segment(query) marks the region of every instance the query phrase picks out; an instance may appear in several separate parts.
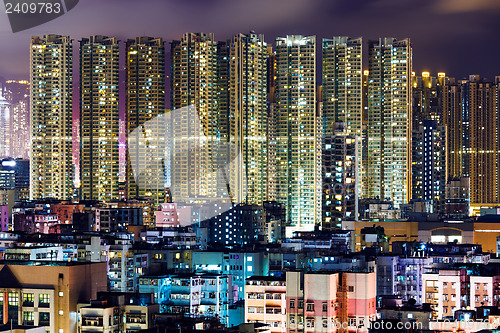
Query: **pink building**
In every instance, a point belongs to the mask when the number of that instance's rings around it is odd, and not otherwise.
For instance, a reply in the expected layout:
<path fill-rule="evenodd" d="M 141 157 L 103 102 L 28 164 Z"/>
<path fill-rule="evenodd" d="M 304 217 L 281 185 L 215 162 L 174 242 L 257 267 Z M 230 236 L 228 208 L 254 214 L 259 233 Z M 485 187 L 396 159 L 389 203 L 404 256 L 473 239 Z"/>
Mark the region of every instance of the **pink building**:
<path fill-rule="evenodd" d="M 286 333 L 286 282 L 284 278 L 278 277 L 258 276 L 254 276 L 246 279 L 245 292 L 245 323 L 252 323 L 258 322 L 268 324 L 270 332 L 282 333 Z"/>
<path fill-rule="evenodd" d="M 187 226 L 191 225 L 191 207 L 187 206 L 178 206 L 177 203 L 162 203 L 160 210 L 155 212 L 155 227 L 170 227 Z"/>
<path fill-rule="evenodd" d="M 376 319 L 376 273 L 326 272 L 311 273 L 287 272 L 286 278 L 287 322 L 287 332 L 293 333 L 304 332 L 335 332 L 339 331 L 350 332 L 368 332 L 369 322 Z"/>
<path fill-rule="evenodd" d="M 54 214 L 35 214 L 31 213 L 29 214 L 16 214 L 14 217 L 14 231 L 19 231 L 29 233 L 40 233 L 47 234 L 50 232 L 50 228 L 60 223 L 58 215 Z"/>
<path fill-rule="evenodd" d="M 9 230 L 9 206 L 5 205 L 1 205 L 3 206 L 0 206 L 0 232 L 7 231 Z"/>

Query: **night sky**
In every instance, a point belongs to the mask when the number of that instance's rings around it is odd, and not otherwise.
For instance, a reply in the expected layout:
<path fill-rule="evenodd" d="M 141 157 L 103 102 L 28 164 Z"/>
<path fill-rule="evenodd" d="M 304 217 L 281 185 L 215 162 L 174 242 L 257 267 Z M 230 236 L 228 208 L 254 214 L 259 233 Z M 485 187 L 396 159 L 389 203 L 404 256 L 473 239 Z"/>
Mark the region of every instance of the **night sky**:
<path fill-rule="evenodd" d="M 500 75 L 500 0 L 245 0 L 80 0 L 79 4 L 65 15 L 36 28 L 13 34 L 2 3 L 0 7 L 0 75 L 7 79 L 28 79 L 29 41 L 31 35 L 41 35 L 51 33 L 69 35 L 76 41 L 83 37 L 95 34 L 116 35 L 122 40 L 142 35 L 162 37 L 167 41 L 178 39 L 186 32 L 213 32 L 218 40 L 226 39 L 237 33 L 252 30 L 265 34 L 267 43 L 273 43 L 275 37 L 290 34 L 317 35 L 318 39 L 341 35 L 356 37 L 362 36 L 365 40 L 383 37 L 412 38 L 414 53 L 414 69 L 417 73 L 426 70 L 434 74 L 441 70 L 451 76 L 462 78 L 470 74 L 479 74 L 491 79 L 496 75 Z"/>

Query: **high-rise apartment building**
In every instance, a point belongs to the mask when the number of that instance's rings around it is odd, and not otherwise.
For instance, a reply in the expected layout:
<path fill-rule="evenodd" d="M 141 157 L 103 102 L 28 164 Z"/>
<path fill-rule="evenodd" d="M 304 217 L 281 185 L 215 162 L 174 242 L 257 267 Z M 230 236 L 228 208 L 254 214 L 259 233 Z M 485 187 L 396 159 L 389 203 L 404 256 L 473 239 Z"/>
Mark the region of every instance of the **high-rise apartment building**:
<path fill-rule="evenodd" d="M 321 193 L 318 174 L 321 174 L 321 164 L 317 136 L 318 119 L 316 95 L 316 40 L 315 36 L 306 37 L 297 35 L 292 35 L 285 38 L 277 38 L 276 45 L 277 70 L 276 75 L 277 121 L 276 125 L 277 145 L 277 200 L 286 206 L 288 231 L 303 230 L 313 230 L 315 224 L 321 221 Z"/>
<path fill-rule="evenodd" d="M 221 179 L 216 172 L 219 164 L 218 154 L 220 147 L 220 129 L 216 120 L 218 116 L 217 94 L 218 96 L 217 45 L 213 34 L 199 33 L 186 33 L 181 40 L 171 42 L 171 117 L 173 137 L 172 150 L 172 184 L 171 189 L 173 201 L 198 202 L 219 198 L 225 195 L 232 196 L 227 189 L 227 184 L 218 184 Z M 225 174 L 225 181 L 229 175 Z"/>
<path fill-rule="evenodd" d="M 362 167 L 363 113 L 363 75 L 362 38 L 355 39 L 343 36 L 330 39 L 323 39 L 322 47 L 323 57 L 322 106 L 323 130 L 323 135 L 327 136 L 331 136 L 335 130 L 335 123 L 343 123 L 343 130 L 345 135 L 352 136 L 356 136 L 358 141 L 356 161 L 359 165 L 355 172 L 359 173 L 361 180 L 364 171 Z M 360 184 L 356 183 L 356 198 L 361 192 Z M 323 224 L 325 221 L 325 214 L 323 211 Z M 322 206 L 325 207 L 325 201 Z M 325 165 L 323 162 L 323 170 Z"/>
<path fill-rule="evenodd" d="M 412 199 L 423 200 L 430 202 L 434 213 L 444 213 L 445 189 L 448 178 L 448 130 L 446 124 L 449 107 L 449 96 L 450 78 L 444 73 L 438 73 L 437 77 L 431 76 L 429 72 L 423 72 L 421 76 L 417 76 L 412 73 L 412 133 Z"/>
<path fill-rule="evenodd" d="M 73 51 L 72 42 L 69 36 L 47 35 L 42 37 L 32 37 L 30 53 L 30 81 L 32 85 L 30 97 L 31 111 L 31 137 L 32 143 L 30 155 L 30 162 L 31 185 L 30 195 L 31 199 L 37 199 L 50 197 L 61 199 L 71 199 L 74 191 L 74 166 L 72 158 L 72 121 Z"/>
<path fill-rule="evenodd" d="M 156 206 L 165 201 L 165 161 L 165 147 L 166 143 L 164 114 L 165 110 L 165 51 L 163 38 L 139 37 L 134 40 L 128 40 L 126 44 L 127 63 L 126 97 L 127 101 L 126 118 L 126 130 L 128 142 L 127 157 L 127 189 L 129 198 L 140 197 L 153 197 Z M 144 123 L 154 120 L 147 125 Z M 159 115 L 163 117 L 155 120 Z M 142 130 L 137 130 L 140 126 Z"/>
<path fill-rule="evenodd" d="M 411 170 L 412 96 L 411 92 L 412 50 L 409 39 L 399 40 L 392 38 L 382 38 L 378 41 L 369 41 L 368 96 L 368 159 L 365 180 L 367 189 L 365 196 L 367 197 L 393 201 L 396 206 L 408 202 L 411 194 Z"/>
<path fill-rule="evenodd" d="M 432 213 L 443 213 L 445 200 L 445 187 L 447 183 L 447 177 L 446 173 L 447 167 L 447 160 L 446 156 L 448 151 L 446 134 L 446 127 L 438 124 L 437 120 L 423 120 L 419 127 L 413 128 L 412 149 L 412 182 L 413 190 L 412 199 L 422 200 L 430 202 L 433 209 Z"/>
<path fill-rule="evenodd" d="M 437 125 L 445 125 L 446 119 L 446 111 L 449 107 L 448 90 L 451 82 L 454 82 L 444 73 L 438 73 L 437 77 L 430 76 L 430 72 L 423 72 L 421 76 L 417 76 L 412 73 L 412 126 L 414 129 L 421 125 L 424 120 L 432 120 L 437 122 Z"/>
<path fill-rule="evenodd" d="M 80 183 L 80 197 L 84 199 L 108 201 L 119 198 L 119 104 L 119 43 L 116 37 L 98 36 L 91 36 L 80 41 Z"/>
<path fill-rule="evenodd" d="M 323 39 L 323 80 L 322 84 L 323 94 L 323 109 L 324 131 L 327 136 L 333 133 L 335 122 L 341 122 L 345 124 L 345 131 L 350 135 L 362 136 L 362 38 L 352 39 L 348 37 L 335 37 L 332 39 Z"/>
<path fill-rule="evenodd" d="M 276 165 L 277 143 L 277 116 L 276 109 L 277 111 L 276 95 L 277 67 L 276 56 L 271 46 L 268 46 L 267 71 L 267 92 L 268 96 L 267 135 L 267 186 L 268 200 L 272 201 L 276 201 L 277 181 Z"/>
<path fill-rule="evenodd" d="M 241 153 L 243 159 L 236 159 L 236 156 L 230 156 L 230 160 L 235 160 L 236 163 L 242 163 L 242 167 L 231 168 L 230 183 L 235 201 L 261 205 L 267 198 L 267 117 L 267 46 L 262 35 L 257 35 L 252 32 L 248 34 L 239 34 L 233 38 L 230 47 L 230 84 L 229 89 L 230 93 L 229 110 L 230 143 L 234 145 L 237 149 L 231 149 L 232 154 Z"/>
<path fill-rule="evenodd" d="M 322 157 L 322 226 L 324 230 L 340 228 L 342 220 L 357 220 L 358 216 L 358 211 L 359 163 L 357 159 L 360 143 L 359 137 L 354 135 L 347 135 L 345 128 L 343 123 L 336 123 L 337 128 L 333 130 L 333 135 L 327 135 L 323 136 Z"/>
<path fill-rule="evenodd" d="M 451 104 L 448 115 L 447 123 L 450 128 L 450 170 L 452 178 L 465 177 L 470 177 L 470 200 L 471 204 L 480 203 L 498 203 L 500 199 L 498 189 L 499 182 L 498 149 L 499 128 L 498 117 L 498 82 L 491 82 L 481 78 L 477 75 L 471 75 L 468 80 L 463 80 L 457 85 L 451 86 L 449 91 Z"/>
<path fill-rule="evenodd" d="M 443 107 L 444 111 L 444 122 L 447 127 L 447 133 L 449 150 L 448 155 L 448 165 L 447 174 L 449 178 L 458 178 L 462 177 L 463 160 L 462 149 L 462 144 L 463 128 L 461 108 L 462 102 L 461 90 L 460 84 L 451 79 L 450 83 L 445 92 L 444 99 L 445 103 Z"/>

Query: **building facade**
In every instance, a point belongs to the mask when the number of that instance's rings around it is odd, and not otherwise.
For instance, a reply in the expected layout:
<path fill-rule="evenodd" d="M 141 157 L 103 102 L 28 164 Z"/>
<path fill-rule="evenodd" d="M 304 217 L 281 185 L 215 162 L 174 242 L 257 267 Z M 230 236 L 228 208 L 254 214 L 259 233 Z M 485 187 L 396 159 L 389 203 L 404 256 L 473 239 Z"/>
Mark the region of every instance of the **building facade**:
<path fill-rule="evenodd" d="M 444 213 L 445 193 L 445 189 L 447 182 L 447 156 L 448 152 L 446 127 L 438 124 L 437 120 L 425 120 L 417 127 L 413 127 L 412 148 L 412 199 L 427 201 L 431 203 L 432 213 Z"/>
<path fill-rule="evenodd" d="M 393 201 L 397 207 L 409 201 L 411 193 L 411 158 L 412 108 L 411 80 L 412 66 L 412 47 L 409 39 L 399 40 L 392 38 L 382 38 L 377 41 L 370 41 L 368 48 L 369 57 L 368 61 L 369 67 L 367 92 L 368 96 L 367 123 L 368 139 L 368 157 L 365 181 L 367 188 L 366 197 Z"/>
<path fill-rule="evenodd" d="M 126 129 L 128 145 L 127 154 L 127 198 L 144 197 L 152 197 L 156 205 L 165 201 L 165 165 L 166 161 L 165 148 L 166 143 L 165 128 L 165 121 L 156 120 L 154 129 L 150 126 L 144 127 L 145 123 L 165 113 L 165 50 L 162 38 L 139 37 L 134 40 L 128 40 L 126 44 L 127 64 L 126 99 L 127 104 L 126 117 Z M 143 131 L 137 131 L 138 127 L 142 127 Z"/>
<path fill-rule="evenodd" d="M 252 32 L 248 34 L 239 34 L 233 38 L 230 46 L 229 65 L 230 80 L 229 117 L 230 141 L 236 148 L 231 150 L 230 160 L 243 163 L 241 167 L 231 168 L 230 183 L 233 192 L 234 201 L 260 205 L 268 199 L 267 190 L 268 176 L 267 133 L 267 45 L 264 40 L 264 36 Z M 237 159 L 237 155 L 231 156 L 235 154 L 242 154 L 242 159 Z"/>
<path fill-rule="evenodd" d="M 359 163 L 358 158 L 361 144 L 357 136 L 345 134 L 342 130 L 338 130 L 332 135 L 325 135 L 323 139 L 322 162 L 322 225 L 324 229 L 329 229 L 340 228 L 342 220 L 346 219 L 357 220 L 358 216 L 359 174 Z"/>
<path fill-rule="evenodd" d="M 227 177 L 219 177 L 215 170 L 219 164 L 218 155 L 221 146 L 219 138 L 219 125 L 215 120 L 218 116 L 217 91 L 217 44 L 213 34 L 199 33 L 186 33 L 181 40 L 171 42 L 171 117 L 173 137 L 172 150 L 172 184 L 171 191 L 174 202 L 201 202 L 229 196 L 227 182 Z"/>
<path fill-rule="evenodd" d="M 42 37 L 32 37 L 30 55 L 30 82 L 33 82 L 30 96 L 31 114 L 31 137 L 32 143 L 30 155 L 31 167 L 30 166 L 31 182 L 30 199 L 38 199 L 51 197 L 62 199 L 73 199 L 75 170 L 73 162 L 72 148 L 73 78 L 73 51 L 72 42 L 70 36 L 47 35 Z"/>
<path fill-rule="evenodd" d="M 307 37 L 295 35 L 276 39 L 277 79 L 276 83 L 277 101 L 277 121 L 276 126 L 277 144 L 276 171 L 278 176 L 277 185 L 277 201 L 285 205 L 287 216 L 286 221 L 290 230 L 289 234 L 295 230 L 313 230 L 315 224 L 320 222 L 321 216 L 321 195 L 319 178 L 321 167 L 321 162 L 318 152 L 319 148 L 317 135 L 319 126 L 316 98 L 316 36 Z"/>
<path fill-rule="evenodd" d="M 109 201 L 119 199 L 119 128 L 119 43 L 117 37 L 97 36 L 91 36 L 80 41 L 80 167 L 80 199 Z"/>

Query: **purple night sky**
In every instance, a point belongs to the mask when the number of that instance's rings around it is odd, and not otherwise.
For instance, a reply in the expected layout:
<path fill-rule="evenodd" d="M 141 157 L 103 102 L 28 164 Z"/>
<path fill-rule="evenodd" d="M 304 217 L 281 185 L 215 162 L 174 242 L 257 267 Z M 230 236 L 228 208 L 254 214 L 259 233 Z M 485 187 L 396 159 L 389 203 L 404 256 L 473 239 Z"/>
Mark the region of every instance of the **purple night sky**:
<path fill-rule="evenodd" d="M 290 34 L 317 35 L 318 39 L 337 35 L 362 36 L 366 40 L 386 36 L 412 39 L 414 50 L 414 69 L 418 73 L 424 70 L 434 73 L 441 71 L 460 79 L 470 74 L 479 74 L 492 79 L 494 75 L 500 75 L 500 63 L 498 59 L 500 48 L 500 1 L 495 0 L 246 0 L 81 0 L 77 6 L 66 14 L 41 26 L 17 33 L 12 34 L 2 2 L 0 16 L 0 75 L 6 79 L 28 79 L 28 48 L 30 36 L 53 33 L 70 35 L 76 42 L 82 37 L 96 34 L 117 35 L 122 41 L 140 35 L 161 36 L 167 41 L 179 38 L 185 32 L 214 32 L 217 39 L 226 39 L 239 32 L 254 30 L 258 33 L 264 33 L 268 43 L 272 43 L 275 37 Z"/>

